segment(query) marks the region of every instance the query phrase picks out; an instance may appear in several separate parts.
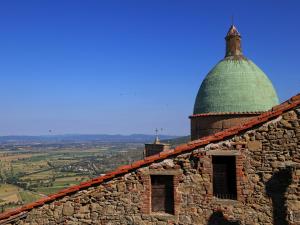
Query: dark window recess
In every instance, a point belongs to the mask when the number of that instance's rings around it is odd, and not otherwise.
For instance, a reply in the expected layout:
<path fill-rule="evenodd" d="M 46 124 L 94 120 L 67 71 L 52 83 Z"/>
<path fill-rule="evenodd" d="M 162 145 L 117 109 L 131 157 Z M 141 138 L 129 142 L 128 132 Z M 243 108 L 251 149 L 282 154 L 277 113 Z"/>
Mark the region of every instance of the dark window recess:
<path fill-rule="evenodd" d="M 152 212 L 163 212 L 167 213 L 174 214 L 174 199 L 173 180 L 173 176 L 163 175 L 152 175 L 151 178 L 151 198 Z"/>
<path fill-rule="evenodd" d="M 216 197 L 224 199 L 236 199 L 237 197 L 236 180 L 236 160 L 234 156 L 213 156 L 212 160 L 213 166 L 213 193 Z"/>

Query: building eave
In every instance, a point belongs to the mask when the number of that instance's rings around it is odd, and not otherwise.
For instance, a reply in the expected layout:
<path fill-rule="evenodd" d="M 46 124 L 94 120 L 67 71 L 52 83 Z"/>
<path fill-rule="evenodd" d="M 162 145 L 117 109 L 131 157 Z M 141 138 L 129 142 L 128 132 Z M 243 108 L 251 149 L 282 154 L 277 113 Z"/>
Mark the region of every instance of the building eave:
<path fill-rule="evenodd" d="M 239 134 L 248 130 L 271 120 L 281 115 L 285 112 L 294 108 L 300 105 L 300 94 L 297 94 L 288 100 L 274 107 L 270 110 L 259 115 L 242 124 L 222 131 L 209 136 L 204 137 L 178 146 L 173 149 L 167 150 L 162 152 L 158 154 L 147 157 L 142 160 L 137 161 L 131 164 L 118 167 L 117 169 L 106 174 L 74 186 L 69 187 L 49 196 L 42 198 L 37 201 L 25 205 L 20 208 L 14 209 L 0 214 L 0 224 L 9 223 L 9 221 L 17 219 L 21 216 L 25 215 L 26 213 L 34 208 L 43 206 L 44 204 L 49 203 L 62 198 L 66 196 L 87 188 L 98 185 L 104 182 L 106 182 L 116 177 L 121 176 L 127 173 L 148 165 L 155 162 L 161 161 L 167 158 L 176 156 L 183 153 L 190 152 L 211 143 L 221 141 L 235 135 Z"/>

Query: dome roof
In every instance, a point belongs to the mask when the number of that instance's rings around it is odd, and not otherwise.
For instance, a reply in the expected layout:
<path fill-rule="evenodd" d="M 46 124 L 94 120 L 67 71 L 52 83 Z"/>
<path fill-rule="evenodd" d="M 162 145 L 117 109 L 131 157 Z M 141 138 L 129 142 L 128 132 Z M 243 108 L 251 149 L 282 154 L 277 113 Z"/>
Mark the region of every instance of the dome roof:
<path fill-rule="evenodd" d="M 194 108 L 194 114 L 214 112 L 255 112 L 266 111 L 279 103 L 277 95 L 271 82 L 261 69 L 259 69 L 251 60 L 228 60 L 224 59 L 217 64 L 208 74 L 202 83 L 197 96 Z"/>
<path fill-rule="evenodd" d="M 275 90 L 271 82 L 264 72 L 251 61 L 245 58 L 242 54 L 240 44 L 240 35 L 233 25 L 225 38 L 227 42 L 225 58 L 218 63 L 208 74 L 202 83 L 197 95 L 194 107 L 194 114 L 211 113 L 236 112 L 244 113 L 251 112 L 259 112 L 268 110 L 275 105 L 279 104 L 278 98 Z M 234 28 L 234 34 L 232 31 Z"/>

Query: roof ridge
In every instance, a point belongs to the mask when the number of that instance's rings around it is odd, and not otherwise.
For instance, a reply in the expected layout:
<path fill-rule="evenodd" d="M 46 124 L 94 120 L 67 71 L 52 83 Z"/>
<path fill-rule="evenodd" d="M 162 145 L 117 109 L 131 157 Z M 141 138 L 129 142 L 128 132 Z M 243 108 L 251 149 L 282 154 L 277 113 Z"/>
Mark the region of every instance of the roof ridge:
<path fill-rule="evenodd" d="M 83 182 L 78 185 L 71 186 L 56 193 L 40 199 L 34 202 L 25 205 L 19 208 L 10 210 L 1 214 L 0 215 L 0 222 L 18 214 L 28 211 L 36 207 L 44 205 L 46 203 L 51 202 L 67 195 L 103 182 L 124 174 L 128 172 L 139 168 L 147 165 L 156 161 L 165 159 L 171 156 L 174 156 L 184 152 L 191 151 L 198 148 L 213 142 L 220 141 L 226 138 L 237 134 L 255 126 L 261 124 L 270 120 L 275 117 L 280 115 L 284 112 L 300 104 L 300 92 L 298 94 L 292 97 L 288 100 L 274 107 L 268 111 L 261 114 L 239 125 L 233 127 L 208 136 L 176 146 L 175 148 L 147 157 L 141 160 L 136 161 L 130 164 L 121 166 L 114 170 L 102 176 L 97 177 L 93 179 Z"/>

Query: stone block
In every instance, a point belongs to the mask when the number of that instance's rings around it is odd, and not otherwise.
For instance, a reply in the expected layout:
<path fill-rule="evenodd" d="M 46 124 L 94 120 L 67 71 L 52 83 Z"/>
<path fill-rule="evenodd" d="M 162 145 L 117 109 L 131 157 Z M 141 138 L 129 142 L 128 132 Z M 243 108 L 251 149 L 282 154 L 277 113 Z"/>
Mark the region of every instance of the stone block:
<path fill-rule="evenodd" d="M 248 149 L 251 151 L 261 151 L 262 149 L 262 142 L 260 141 L 248 141 L 247 144 Z"/>

